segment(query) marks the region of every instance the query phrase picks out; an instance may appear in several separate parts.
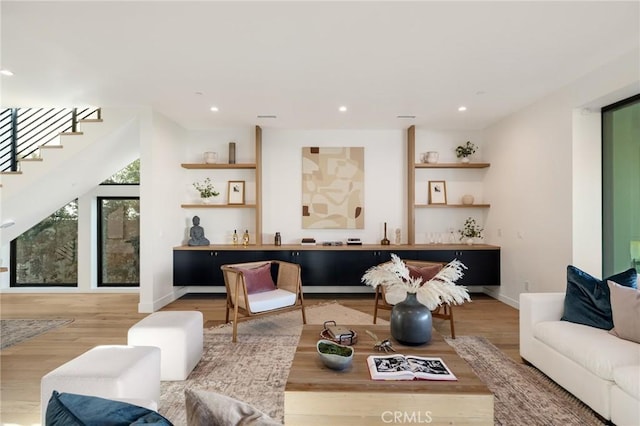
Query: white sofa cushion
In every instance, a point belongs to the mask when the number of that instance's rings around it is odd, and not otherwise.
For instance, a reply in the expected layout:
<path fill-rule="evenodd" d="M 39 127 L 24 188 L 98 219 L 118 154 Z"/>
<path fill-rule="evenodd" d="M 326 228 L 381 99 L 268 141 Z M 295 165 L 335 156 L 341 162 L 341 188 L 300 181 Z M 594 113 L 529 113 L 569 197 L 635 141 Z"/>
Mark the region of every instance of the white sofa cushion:
<path fill-rule="evenodd" d="M 603 379 L 614 381 L 614 370 L 619 367 L 640 364 L 640 352 L 638 348 L 638 344 L 618 338 L 601 329 L 565 321 L 545 321 L 535 325 L 533 331 L 534 337 L 541 341 Z"/>
<path fill-rule="evenodd" d="M 248 295 L 248 299 L 250 308 L 253 313 L 265 312 L 270 310 L 284 307 L 294 305 L 296 301 L 296 294 L 283 289 L 277 289 L 275 290 L 252 294 Z"/>
<path fill-rule="evenodd" d="M 615 369 L 613 374 L 615 383 L 623 390 L 631 396 L 632 396 L 636 399 L 640 400 L 640 365 L 632 365 L 630 366 L 619 367 Z M 640 351 L 639 347 L 637 351 Z"/>

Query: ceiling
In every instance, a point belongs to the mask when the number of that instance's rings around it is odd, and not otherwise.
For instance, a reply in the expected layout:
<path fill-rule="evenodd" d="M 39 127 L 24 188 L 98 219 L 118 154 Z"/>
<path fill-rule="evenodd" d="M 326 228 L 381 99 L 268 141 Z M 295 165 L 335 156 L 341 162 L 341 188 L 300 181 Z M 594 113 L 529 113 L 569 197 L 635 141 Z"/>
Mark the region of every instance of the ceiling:
<path fill-rule="evenodd" d="M 603 1 L 523 2 L 439 2 L 419 1 L 405 2 L 215 1 L 45 2 L 1 1 L 1 67 L 13 71 L 13 77 L 1 76 L 1 102 L 4 107 L 53 106 L 148 106 L 190 129 L 255 125 L 278 128 L 354 128 L 358 129 L 405 128 L 411 125 L 442 129 L 480 129 L 558 89 L 594 69 L 634 49 L 640 49 L 640 3 Z M 257 118 L 273 114 L 277 118 Z M 214 104 L 220 111 L 209 111 Z M 344 104 L 346 112 L 337 111 Z M 466 112 L 457 111 L 464 104 Z"/>

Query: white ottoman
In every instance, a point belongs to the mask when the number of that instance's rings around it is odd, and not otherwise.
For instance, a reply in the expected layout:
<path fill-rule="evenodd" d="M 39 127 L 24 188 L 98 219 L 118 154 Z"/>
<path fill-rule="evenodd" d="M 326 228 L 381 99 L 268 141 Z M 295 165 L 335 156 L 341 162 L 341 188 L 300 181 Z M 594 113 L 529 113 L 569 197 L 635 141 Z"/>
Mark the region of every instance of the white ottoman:
<path fill-rule="evenodd" d="M 160 399 L 160 351 L 158 347 L 147 346 L 103 345 L 95 347 L 46 374 L 41 380 L 41 419 L 44 426 L 47 404 L 54 390 L 71 393 L 94 396 L 110 399 L 124 400 L 144 406 L 157 406 Z"/>
<path fill-rule="evenodd" d="M 132 326 L 128 332 L 128 345 L 155 346 L 161 349 L 161 380 L 165 381 L 180 380 L 185 380 L 200 360 L 203 352 L 203 314 L 198 311 L 163 311 L 153 313 Z"/>

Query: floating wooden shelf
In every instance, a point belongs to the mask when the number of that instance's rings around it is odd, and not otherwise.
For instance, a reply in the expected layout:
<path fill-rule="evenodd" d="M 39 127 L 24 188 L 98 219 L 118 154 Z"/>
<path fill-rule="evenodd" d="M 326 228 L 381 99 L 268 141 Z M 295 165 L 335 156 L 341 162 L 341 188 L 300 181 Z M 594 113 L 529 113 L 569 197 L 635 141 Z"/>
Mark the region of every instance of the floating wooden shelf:
<path fill-rule="evenodd" d="M 8 268 L 6 267 L 0 267 L 0 273 L 4 272 L 8 272 Z"/>
<path fill-rule="evenodd" d="M 212 204 L 196 203 L 194 204 L 181 204 L 181 208 L 254 208 L 257 206 L 254 204 Z"/>
<path fill-rule="evenodd" d="M 490 163 L 417 163 L 414 168 L 448 168 L 467 169 L 471 169 L 486 168 L 490 167 Z"/>
<path fill-rule="evenodd" d="M 224 164 L 226 163 L 182 163 L 181 167 L 188 169 L 256 169 L 256 164 L 252 163 Z"/>
<path fill-rule="evenodd" d="M 460 204 L 415 204 L 415 208 L 489 208 L 491 204 L 472 204 L 468 205 Z"/>

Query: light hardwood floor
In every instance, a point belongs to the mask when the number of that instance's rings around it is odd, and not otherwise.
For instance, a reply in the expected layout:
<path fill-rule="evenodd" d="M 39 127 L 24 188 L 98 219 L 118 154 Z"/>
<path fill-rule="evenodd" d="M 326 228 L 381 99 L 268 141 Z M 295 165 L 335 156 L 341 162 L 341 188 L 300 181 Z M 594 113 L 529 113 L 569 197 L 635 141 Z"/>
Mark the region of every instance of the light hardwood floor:
<path fill-rule="evenodd" d="M 147 315 L 137 312 L 138 294 L 0 294 L 0 318 L 5 319 L 15 318 L 38 319 L 71 318 L 75 321 L 66 327 L 54 330 L 22 343 L 0 351 L 0 424 L 5 425 L 39 425 L 39 404 L 40 380 L 43 375 L 69 360 L 100 344 L 126 344 L 128 328 Z M 454 309 L 457 336 L 469 335 L 484 336 L 514 360 L 520 362 L 518 343 L 518 310 L 485 295 L 473 294 L 472 301 Z M 224 323 L 226 303 L 221 295 L 199 295 L 186 296 L 166 306 L 162 310 L 199 310 L 203 313 L 206 326 Z M 326 295 L 322 296 L 307 294 L 305 302 L 309 305 L 335 300 L 346 306 L 369 314 L 373 314 L 373 295 Z M 449 335 L 448 321 L 434 319 L 434 327 L 445 336 Z M 389 319 L 389 311 L 382 311 L 379 317 Z"/>

